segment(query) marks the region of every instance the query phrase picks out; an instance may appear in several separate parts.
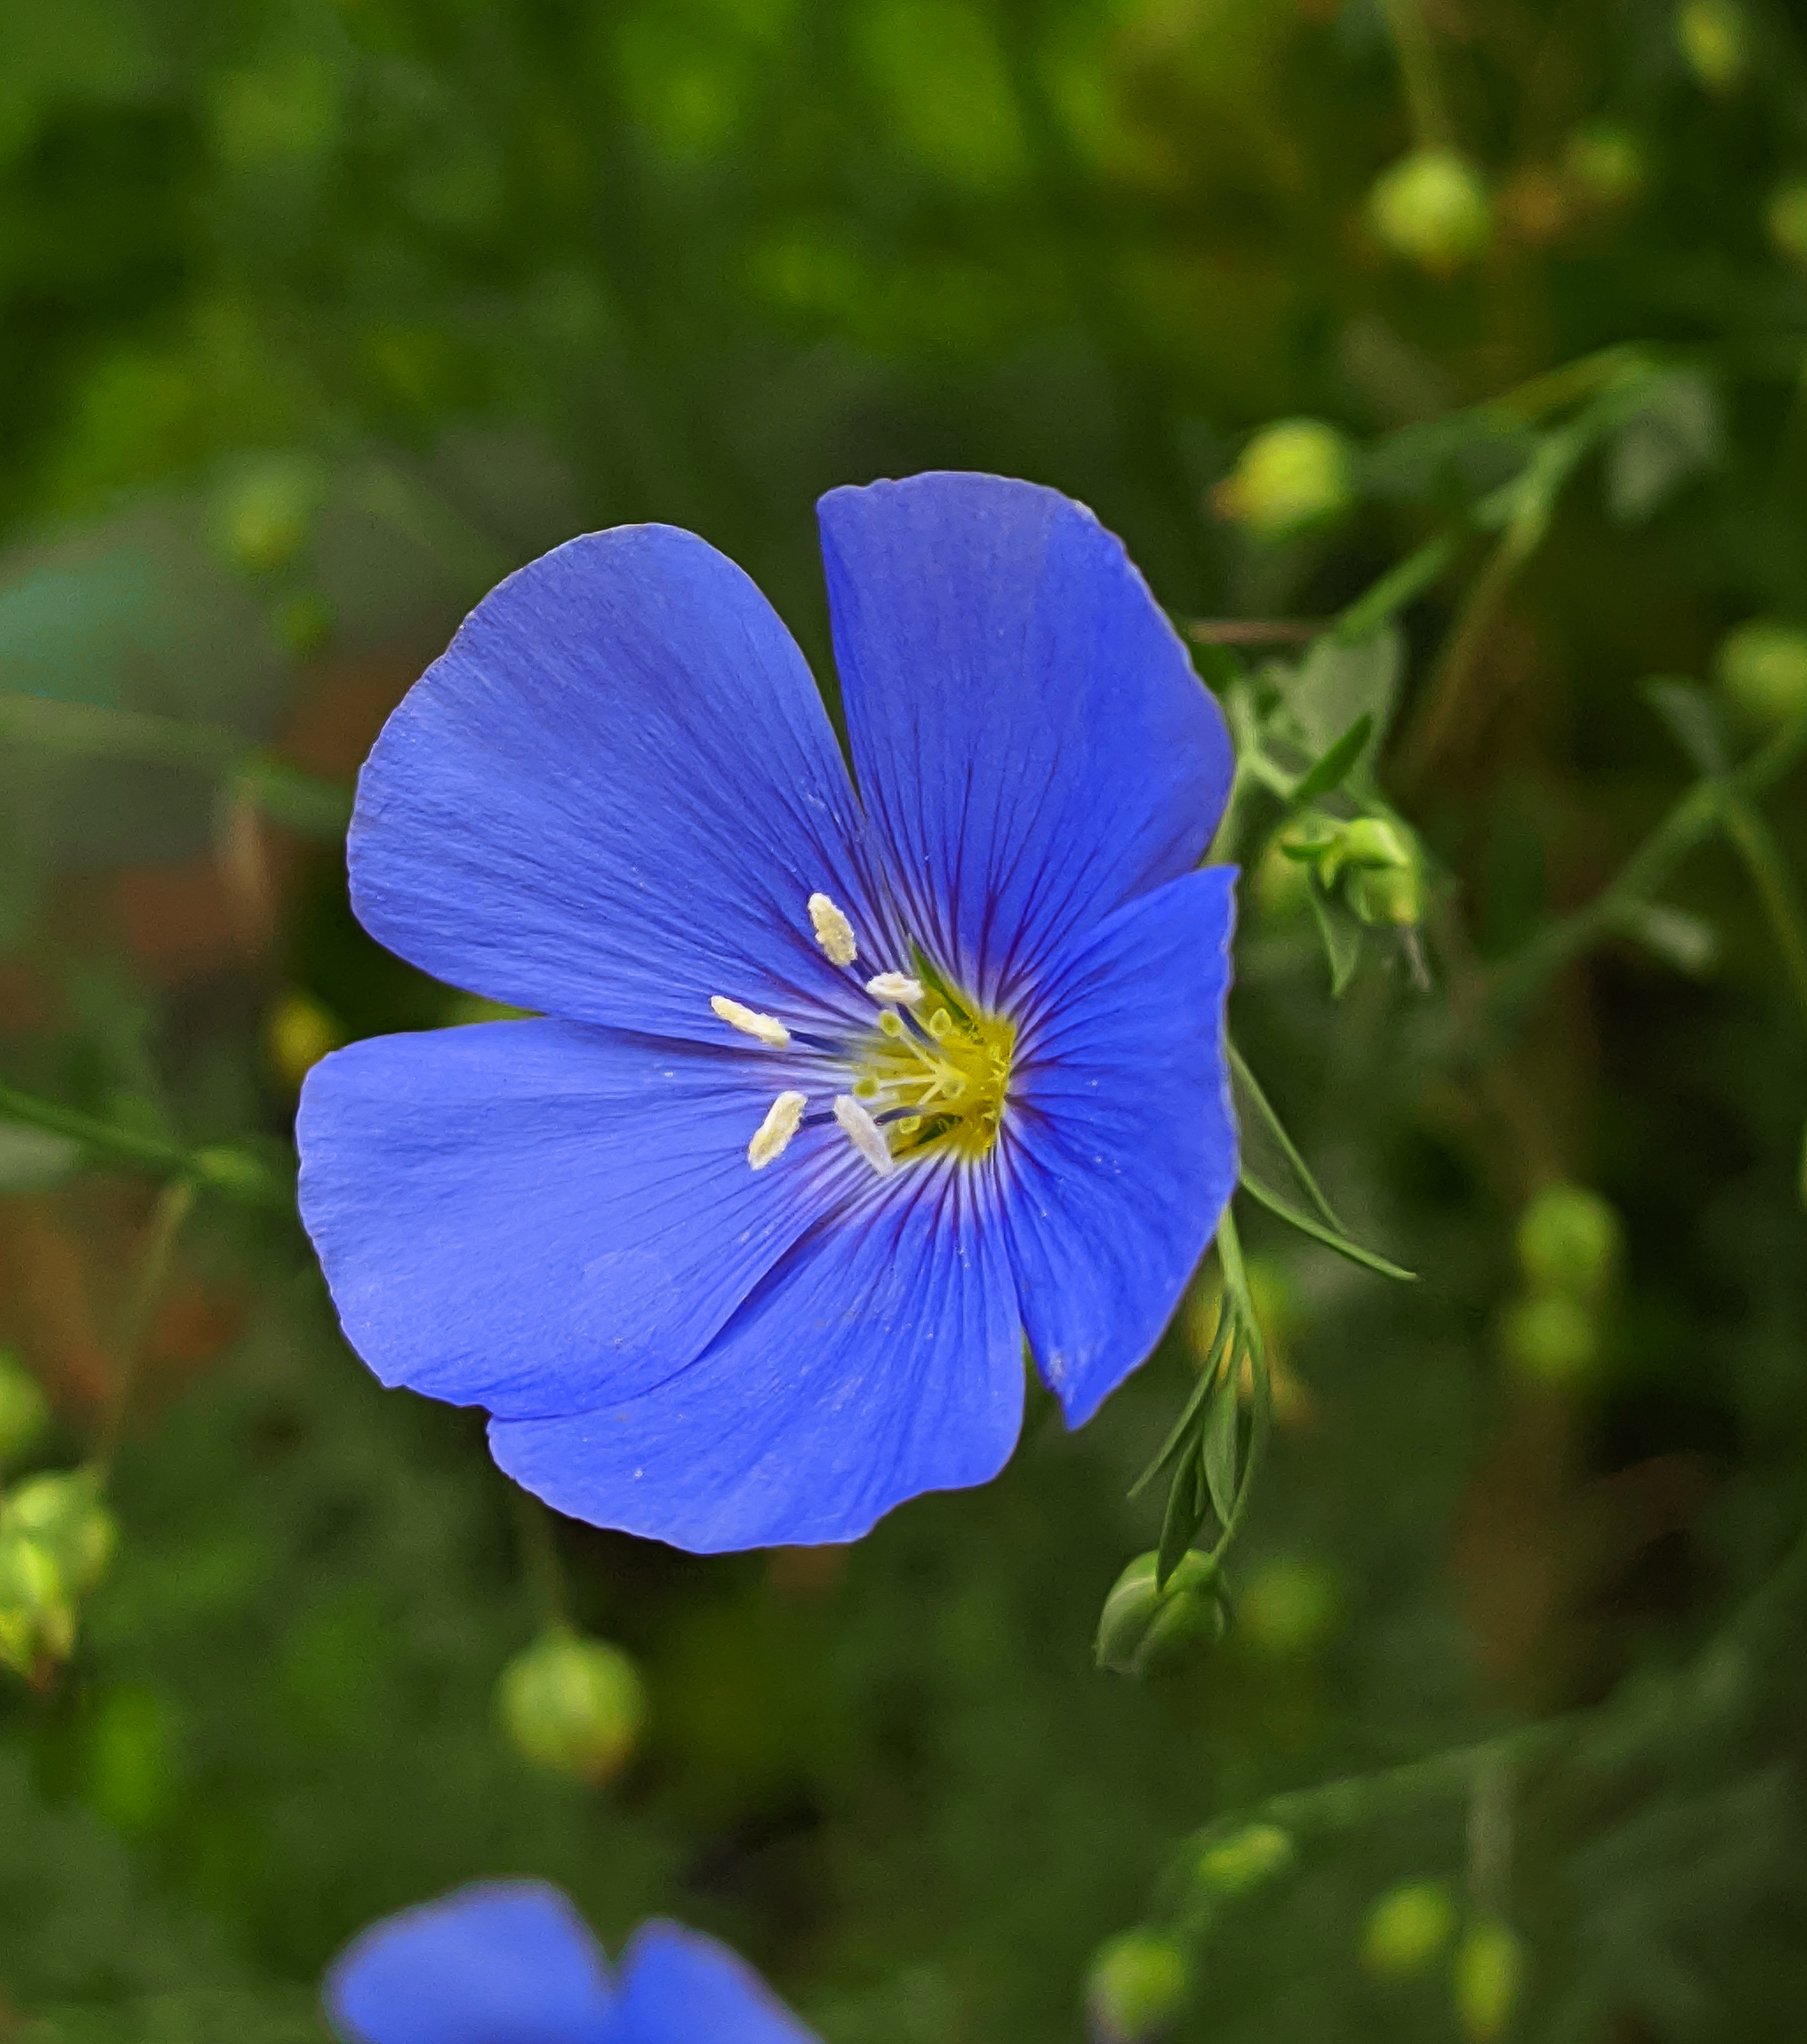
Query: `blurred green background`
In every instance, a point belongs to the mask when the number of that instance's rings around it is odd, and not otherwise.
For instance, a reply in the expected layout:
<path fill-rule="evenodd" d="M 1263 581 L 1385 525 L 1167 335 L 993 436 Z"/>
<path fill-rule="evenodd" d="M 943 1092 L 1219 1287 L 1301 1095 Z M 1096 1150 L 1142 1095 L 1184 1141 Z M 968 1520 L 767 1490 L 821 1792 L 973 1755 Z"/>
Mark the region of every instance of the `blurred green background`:
<path fill-rule="evenodd" d="M 1301 868 L 1271 852 L 1245 884 L 1233 1025 L 1254 1067 L 1358 1235 L 1422 1274 L 1411 1288 L 1362 1273 L 1251 1208 L 1244 1236 L 1279 1378 L 1277 1439 L 1231 1576 L 1237 1619 L 1218 1649 L 1147 1681 L 1095 1670 L 1091 1640 L 1106 1590 L 1159 1529 L 1160 1499 L 1125 1495 L 1184 1400 L 1210 1337 L 1210 1284 L 1096 1424 L 1070 1438 L 1038 1394 L 1015 1464 L 989 1489 L 908 1505 L 857 1548 L 702 1560 L 563 1522 L 551 1533 L 574 1619 L 639 1665 L 649 1706 L 634 1749 L 601 1786 L 532 1765 L 498 1725 L 498 1678 L 541 1627 L 546 1553 L 483 1451 L 480 1417 L 379 1389 L 343 1347 L 294 1214 L 204 1187 L 141 1330 L 144 1366 L 110 1491 L 120 1540 L 70 1655 L 0 1679 L 0 2036 L 9 2042 L 308 2039 L 321 1966 L 370 1918 L 476 1875 L 532 1872 L 564 1882 L 611 1944 L 656 1910 L 731 1939 L 831 2044 L 1029 2044 L 1086 2035 L 1085 1975 L 1101 1942 L 1146 1919 L 1177 1930 L 1194 1981 L 1175 2038 L 1646 2043 L 1807 2034 L 1801 1567 L 1784 1565 L 1807 1494 L 1801 1165 L 1807 1092 L 1800 781 L 1771 785 L 1762 858 L 1720 831 L 1557 957 L 1548 943 L 1694 785 L 1807 709 L 1807 33 L 1773 0 L 0 0 L 0 1082 L 116 1131 L 110 1147 L 0 1118 L 0 1342 L 53 1412 L 14 1436 L 16 1479 L 94 1452 L 166 1160 L 222 1146 L 281 1176 L 300 1072 L 335 1040 L 468 1019 L 470 1004 L 382 954 L 350 920 L 336 838 L 341 797 L 386 711 L 499 575 L 574 530 L 651 517 L 693 527 L 749 568 L 829 677 L 811 501 L 826 486 L 942 465 L 1032 477 L 1091 504 L 1200 640 L 1202 670 L 1281 747 L 1301 643 L 1415 549 L 1446 537 L 1375 653 L 1404 703 L 1378 780 L 1418 832 L 1404 912 L 1322 909 L 1348 985 L 1335 1001 Z M 1589 1712 L 1552 1747 L 1318 1809 L 1284 1879 L 1200 1905 L 1182 1837 L 1278 1792 L 1392 1766 L 1560 1711 Z M 1567 1181 L 1611 1203 L 1623 1252 L 1570 1296 L 1523 1241 L 1526 1202 Z M 1304 416 L 1336 434 L 1260 436 Z"/>

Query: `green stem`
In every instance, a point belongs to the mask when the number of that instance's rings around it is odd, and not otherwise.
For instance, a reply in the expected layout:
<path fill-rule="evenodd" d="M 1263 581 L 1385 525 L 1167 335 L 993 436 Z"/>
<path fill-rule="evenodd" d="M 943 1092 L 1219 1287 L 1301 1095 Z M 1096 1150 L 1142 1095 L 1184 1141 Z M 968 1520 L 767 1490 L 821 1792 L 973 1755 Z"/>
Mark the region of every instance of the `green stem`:
<path fill-rule="evenodd" d="M 254 1204 L 287 1204 L 288 1191 L 260 1161 L 228 1146 L 191 1151 L 172 1143 L 113 1124 L 0 1083 L 0 1120 L 9 1120 L 63 1136 L 112 1161 L 163 1176 L 186 1178 Z"/>
<path fill-rule="evenodd" d="M 1436 583 L 1455 562 L 1461 539 L 1456 532 L 1446 532 L 1432 537 L 1409 554 L 1340 613 L 1331 627 L 1330 635 L 1337 644 L 1350 645 L 1368 638 L 1398 612 Z"/>
<path fill-rule="evenodd" d="M 1383 11 L 1398 54 L 1403 84 L 1415 141 L 1421 149 L 1448 148 L 1453 145 L 1453 130 L 1446 110 L 1432 38 L 1418 0 L 1383 0 Z"/>
<path fill-rule="evenodd" d="M 548 1629 L 571 1629 L 564 1575 L 548 1508 L 535 1496 L 512 1482 L 509 1486 L 520 1535 L 522 1558 L 544 1623 Z"/>
<path fill-rule="evenodd" d="M 1796 996 L 1807 1013 L 1807 944 L 1800 904 L 1782 853 L 1766 819 L 1746 801 L 1728 794 L 1724 803 L 1723 822 L 1726 834 L 1743 862 L 1767 916 Z"/>
<path fill-rule="evenodd" d="M 101 1429 L 91 1459 L 91 1466 L 103 1484 L 112 1470 L 146 1343 L 152 1314 L 167 1282 L 176 1241 L 192 1207 L 196 1189 L 191 1178 L 173 1179 L 160 1191 L 154 1209 L 150 1232 L 121 1324 L 116 1373 Z"/>

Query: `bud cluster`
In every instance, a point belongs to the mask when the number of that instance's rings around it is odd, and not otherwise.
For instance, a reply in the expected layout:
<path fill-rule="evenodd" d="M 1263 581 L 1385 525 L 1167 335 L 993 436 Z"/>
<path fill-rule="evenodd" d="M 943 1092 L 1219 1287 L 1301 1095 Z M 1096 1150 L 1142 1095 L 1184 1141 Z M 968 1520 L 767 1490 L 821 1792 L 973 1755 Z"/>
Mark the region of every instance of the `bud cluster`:
<path fill-rule="evenodd" d="M 114 1520 L 101 1499 L 98 1477 L 88 1470 L 42 1473 L 20 1480 L 0 1497 L 0 1662 L 31 1681 L 41 1681 L 74 1650 L 82 1602 L 100 1582 L 117 1541 Z"/>
<path fill-rule="evenodd" d="M 1586 1381 L 1595 1372 L 1601 1353 L 1601 1322 L 1617 1279 L 1623 1233 L 1616 1210 L 1598 1194 L 1576 1185 L 1555 1184 L 1541 1190 L 1523 1210 L 1516 1233 L 1515 1247 L 1526 1291 L 1508 1307 L 1502 1324 L 1502 1344 L 1512 1367 L 1533 1381 L 1565 1388 Z"/>
<path fill-rule="evenodd" d="M 1285 857 L 1308 868 L 1326 893 L 1335 893 L 1340 883 L 1345 900 L 1361 921 L 1371 926 L 1413 928 L 1421 921 L 1425 901 L 1424 861 L 1416 837 L 1402 821 L 1391 815 L 1368 815 L 1343 820 L 1311 810 L 1285 831 L 1278 844 Z"/>
<path fill-rule="evenodd" d="M 1446 1884 L 1436 1879 L 1419 1879 L 1401 1883 L 1381 1895 L 1369 1912 L 1361 1947 L 1364 1968 L 1379 1979 L 1402 1982 L 1424 1975 L 1449 1952 L 1451 1989 L 1458 2020 L 1469 2044 L 1493 2044 L 1505 2034 L 1518 2002 L 1524 1968 L 1521 1945 L 1511 1928 L 1492 1915 L 1478 1915 L 1458 1932 L 1460 1912 Z"/>

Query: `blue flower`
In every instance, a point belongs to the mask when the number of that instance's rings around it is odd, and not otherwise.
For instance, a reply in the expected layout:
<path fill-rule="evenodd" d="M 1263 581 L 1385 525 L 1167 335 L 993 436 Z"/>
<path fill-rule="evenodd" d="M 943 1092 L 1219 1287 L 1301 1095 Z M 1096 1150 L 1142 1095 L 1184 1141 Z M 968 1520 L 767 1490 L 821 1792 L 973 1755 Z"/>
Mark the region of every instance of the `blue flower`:
<path fill-rule="evenodd" d="M 1222 1033 L 1233 873 L 1197 867 L 1224 803 L 1233 762 L 1221 716 L 1120 544 L 1085 510 L 1047 489 L 983 476 L 938 474 L 829 492 L 820 507 L 833 633 L 858 793 L 800 652 L 749 579 L 694 536 L 655 525 L 581 537 L 516 573 L 484 600 L 391 718 L 362 772 L 349 852 L 355 911 L 379 939 L 440 979 L 546 1017 L 356 1042 L 311 1071 L 299 1108 L 302 1206 L 349 1340 L 384 1382 L 486 1409 L 500 1467 L 564 1513 L 700 1551 L 852 1539 L 906 1497 L 988 1480 L 1008 1459 L 1021 1424 L 1023 1340 L 1076 1426 L 1151 1350 L 1215 1227 L 1236 1173 Z"/>
<path fill-rule="evenodd" d="M 816 2044 L 812 2035 L 777 2003 L 747 1966 L 716 1941 L 665 1921 L 648 1921 L 634 1935 L 614 1972 L 566 1897 L 547 1884 L 523 1881 L 479 1883 L 374 1924 L 352 1943 L 327 1974 L 322 1995 L 330 2024 L 346 2044 Z"/>

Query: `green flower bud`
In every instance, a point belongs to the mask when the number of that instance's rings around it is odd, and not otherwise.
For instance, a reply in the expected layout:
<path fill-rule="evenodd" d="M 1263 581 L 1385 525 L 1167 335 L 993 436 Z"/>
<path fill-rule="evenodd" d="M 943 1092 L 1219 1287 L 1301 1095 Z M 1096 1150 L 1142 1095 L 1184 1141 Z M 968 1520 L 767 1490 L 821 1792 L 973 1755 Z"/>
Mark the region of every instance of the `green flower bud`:
<path fill-rule="evenodd" d="M 1454 1963 L 1454 1996 L 1458 2018 L 1472 2044 L 1491 2044 L 1505 2032 L 1518 1998 L 1523 1971 L 1522 1949 L 1514 1933 L 1498 1920 L 1484 1919 L 1469 1927 L 1458 1949 Z"/>
<path fill-rule="evenodd" d="M 555 1627 L 508 1662 L 499 1680 L 496 1702 L 506 1735 L 519 1753 L 536 1766 L 599 1786 L 617 1774 L 635 1747 L 647 1715 L 644 1687 L 634 1662 L 617 1647 Z"/>
<path fill-rule="evenodd" d="M 1719 682 L 1737 711 L 1754 726 L 1767 729 L 1790 721 L 1807 711 L 1807 630 L 1773 620 L 1754 619 L 1737 627 L 1721 640 L 1714 656 Z"/>
<path fill-rule="evenodd" d="M 1383 1894 L 1372 1908 L 1364 1928 L 1361 1950 L 1362 1963 L 1369 1972 L 1386 1979 L 1406 1979 L 1422 1973 L 1447 1945 L 1456 1928 L 1457 1910 L 1444 1884 L 1433 1879 L 1399 1884 Z"/>
<path fill-rule="evenodd" d="M 1396 868 L 1380 870 L 1354 870 L 1349 874 L 1346 889 L 1350 904 L 1362 921 L 1371 926 L 1388 925 L 1402 928 L 1414 927 L 1423 919 L 1423 891 L 1419 875 L 1409 868 Z"/>
<path fill-rule="evenodd" d="M 1435 148 L 1416 151 L 1398 161 L 1379 177 L 1368 198 L 1368 214 L 1375 234 L 1387 249 L 1436 276 L 1446 277 L 1473 262 L 1487 252 L 1493 235 L 1493 207 L 1483 182 L 1465 159 L 1452 150 Z"/>
<path fill-rule="evenodd" d="M 1766 210 L 1766 221 L 1771 241 L 1781 254 L 1796 265 L 1807 268 L 1807 179 L 1794 178 L 1774 191 Z"/>
<path fill-rule="evenodd" d="M 0 1528 L 0 1662 L 31 1680 L 46 1667 L 64 1661 L 73 1649 L 79 1619 L 63 1572 L 51 1551 L 41 1541 Z"/>
<path fill-rule="evenodd" d="M 1313 418 L 1298 418 L 1278 422 L 1260 432 L 1245 447 L 1231 476 L 1213 492 L 1212 503 L 1219 515 L 1242 525 L 1258 540 L 1275 543 L 1337 519 L 1349 508 L 1354 497 L 1353 455 L 1349 441 L 1332 426 Z"/>
<path fill-rule="evenodd" d="M 1578 127 L 1571 134 L 1564 152 L 1563 165 L 1569 184 L 1584 202 L 1601 209 L 1614 210 L 1631 203 L 1642 191 L 1648 173 L 1646 154 L 1639 139 L 1631 131 L 1611 121 L 1597 121 Z"/>
<path fill-rule="evenodd" d="M 337 621 L 334 605 L 318 590 L 306 590 L 289 597 L 271 612 L 271 625 L 281 643 L 296 659 L 304 659 L 324 649 L 332 640 Z"/>
<path fill-rule="evenodd" d="M 1105 1600 L 1094 1651 L 1099 1667 L 1138 1677 L 1170 1671 L 1195 1658 L 1222 1640 L 1229 1615 L 1216 1567 L 1205 1555 L 1191 1550 L 1181 1558 L 1163 1590 L 1156 1590 L 1158 1556 L 1153 1551 L 1138 1557 L 1126 1567 Z"/>
<path fill-rule="evenodd" d="M 1249 1824 L 1206 1845 L 1200 1855 L 1195 1874 L 1200 1884 L 1220 1896 L 1230 1897 L 1249 1893 L 1279 1877 L 1291 1868 L 1296 1855 L 1293 1839 L 1287 1831 L 1271 1823 Z"/>
<path fill-rule="evenodd" d="M 1518 1221 L 1514 1242 L 1519 1263 L 1531 1287 L 1539 1293 L 1562 1296 L 1586 1304 L 1597 1304 L 1610 1289 L 1616 1276 L 1622 1251 L 1622 1227 L 1613 1206 L 1595 1192 L 1568 1184 L 1544 1188 L 1526 1205 Z"/>
<path fill-rule="evenodd" d="M 49 1407 L 35 1378 L 9 1353 L 0 1349 L 0 1468 L 29 1454 L 41 1439 L 49 1425 Z"/>
<path fill-rule="evenodd" d="M 1263 1653 L 1276 1660 L 1308 1660 L 1328 1644 L 1340 1620 L 1340 1598 L 1335 1576 L 1321 1565 L 1301 1556 L 1278 1557 L 1263 1566 L 1250 1581 L 1238 1604 L 1240 1634 Z"/>
<path fill-rule="evenodd" d="M 1676 17 L 1677 44 L 1687 64 L 1701 85 L 1715 94 L 1728 94 L 1742 81 L 1749 63 L 1748 28 L 1743 11 L 1734 0 L 1684 0 Z"/>
<path fill-rule="evenodd" d="M 269 574 L 289 564 L 307 543 L 325 483 L 319 462 L 309 455 L 290 453 L 266 455 L 247 466 L 220 491 L 214 506 L 214 535 L 220 549 L 234 565 L 250 574 Z"/>
<path fill-rule="evenodd" d="M 1510 1365 L 1529 1379 L 1556 1388 L 1574 1387 L 1592 1378 L 1600 1357 L 1599 1334 L 1591 1311 L 1581 1303 L 1558 1293 L 1521 1300 L 1507 1310 L 1501 1325 L 1501 1344 Z"/>
<path fill-rule="evenodd" d="M 269 1063 L 284 1085 L 292 1091 L 298 1090 L 309 1070 L 343 1041 L 343 1033 L 334 1017 L 320 1002 L 304 991 L 292 990 L 280 998 L 266 1015 L 264 1028 L 265 1046 Z"/>
<path fill-rule="evenodd" d="M 70 1595 L 78 1599 L 91 1591 L 101 1578 L 116 1546 L 116 1527 L 111 1514 L 101 1499 L 99 1479 L 89 1470 L 44 1473 L 21 1481 L 0 1499 L 0 1535 L 37 1544 L 51 1557 Z"/>
<path fill-rule="evenodd" d="M 1132 1930 L 1107 1941 L 1096 1953 L 1087 1977 L 1086 1999 L 1094 2034 L 1099 2044 L 1136 2044 L 1157 2036 L 1181 2010 L 1191 1990 L 1191 1968 L 1186 1953 L 1173 1939 L 1150 1930 Z"/>

